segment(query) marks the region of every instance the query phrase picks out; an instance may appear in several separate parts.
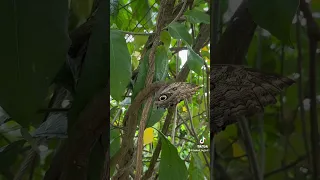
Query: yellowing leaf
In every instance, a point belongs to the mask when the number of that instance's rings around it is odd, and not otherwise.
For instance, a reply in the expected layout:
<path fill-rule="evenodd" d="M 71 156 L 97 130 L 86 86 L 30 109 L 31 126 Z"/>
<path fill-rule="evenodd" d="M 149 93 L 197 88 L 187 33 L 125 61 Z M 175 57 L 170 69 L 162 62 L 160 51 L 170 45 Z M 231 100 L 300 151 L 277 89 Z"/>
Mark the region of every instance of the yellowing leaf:
<path fill-rule="evenodd" d="M 233 150 L 233 156 L 236 157 L 243 156 L 245 153 L 241 146 L 237 143 L 236 142 L 232 144 Z"/>
<path fill-rule="evenodd" d="M 183 105 L 182 110 L 183 112 L 187 112 L 187 108 L 184 106 Z"/>
<path fill-rule="evenodd" d="M 147 144 L 152 143 L 154 135 L 153 137 L 153 128 L 148 128 L 146 129 L 145 129 L 143 138 L 144 144 L 144 145 Z"/>
<path fill-rule="evenodd" d="M 201 51 L 208 51 L 208 47 L 206 46 L 202 48 Z"/>

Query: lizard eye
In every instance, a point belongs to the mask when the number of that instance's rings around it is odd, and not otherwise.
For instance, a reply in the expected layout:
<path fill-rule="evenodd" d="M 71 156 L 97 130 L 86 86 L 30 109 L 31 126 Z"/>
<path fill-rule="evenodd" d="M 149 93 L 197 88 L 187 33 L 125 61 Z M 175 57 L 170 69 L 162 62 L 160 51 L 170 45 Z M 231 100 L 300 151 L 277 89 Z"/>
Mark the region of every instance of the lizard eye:
<path fill-rule="evenodd" d="M 165 101 L 167 99 L 167 95 L 161 95 L 158 100 L 161 101 Z"/>

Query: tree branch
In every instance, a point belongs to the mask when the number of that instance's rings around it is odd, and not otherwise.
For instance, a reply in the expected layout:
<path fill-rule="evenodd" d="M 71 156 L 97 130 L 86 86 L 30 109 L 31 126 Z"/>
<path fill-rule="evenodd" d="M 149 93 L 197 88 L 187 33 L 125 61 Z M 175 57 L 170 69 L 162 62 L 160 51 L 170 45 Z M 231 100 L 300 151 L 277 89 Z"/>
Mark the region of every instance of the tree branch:
<path fill-rule="evenodd" d="M 312 160 L 313 166 L 313 178 L 316 179 L 320 177 L 320 166 L 319 143 L 319 132 L 318 128 L 317 109 L 316 94 L 317 86 L 316 79 L 317 75 L 316 70 L 316 56 L 317 44 L 320 39 L 320 33 L 319 28 L 312 15 L 311 11 L 309 7 L 305 0 L 300 0 L 300 9 L 303 13 L 307 21 L 307 30 L 309 41 L 309 52 L 310 56 L 309 67 L 309 73 L 310 95 L 310 120 L 311 138 L 312 156 L 313 156 Z"/>
<path fill-rule="evenodd" d="M 65 161 L 61 175 L 60 179 L 68 179 L 87 180 L 87 168 L 91 150 L 96 141 L 101 134 L 108 130 L 108 126 L 109 110 L 105 110 L 108 106 L 109 96 L 109 89 L 104 89 L 100 92 L 99 92 L 80 114 L 77 122 L 76 122 L 69 135 L 68 140 L 66 145 L 68 150 L 66 154 Z"/>
<path fill-rule="evenodd" d="M 298 159 L 291 163 L 283 167 L 278 169 L 265 174 L 264 177 L 265 179 L 273 175 L 283 171 L 286 170 L 287 170 L 295 166 L 302 161 L 307 158 L 307 155 L 305 155 L 298 158 Z"/>
<path fill-rule="evenodd" d="M 300 7 L 299 7 L 307 21 L 307 28 L 308 34 L 312 36 L 312 37 L 315 41 L 319 41 L 320 39 L 320 32 L 319 27 L 312 15 L 312 13 L 310 9 L 309 4 L 304 0 L 300 0 Z"/>
<path fill-rule="evenodd" d="M 220 38 L 218 43 L 211 52 L 211 63 L 216 64 L 231 64 L 238 65 L 243 64 L 246 55 L 251 41 L 257 26 L 255 22 L 253 21 L 249 12 L 248 11 L 248 0 L 243 0 L 241 4 L 236 11 L 229 22 L 229 24 L 225 31 Z"/>

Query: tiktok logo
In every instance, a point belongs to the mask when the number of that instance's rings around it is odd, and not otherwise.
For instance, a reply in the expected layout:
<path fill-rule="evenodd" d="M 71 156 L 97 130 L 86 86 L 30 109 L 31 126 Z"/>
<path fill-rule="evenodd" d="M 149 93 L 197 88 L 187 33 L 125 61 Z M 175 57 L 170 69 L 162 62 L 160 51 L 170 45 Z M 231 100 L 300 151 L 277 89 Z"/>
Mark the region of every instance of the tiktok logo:
<path fill-rule="evenodd" d="M 208 151 L 208 145 L 203 144 L 205 143 L 205 139 L 207 139 L 203 136 L 199 141 L 200 144 L 197 145 L 198 149 L 195 151 L 204 151 L 202 152 Z"/>
<path fill-rule="evenodd" d="M 200 144 L 204 144 L 204 142 L 206 138 L 203 136 L 200 140 Z"/>

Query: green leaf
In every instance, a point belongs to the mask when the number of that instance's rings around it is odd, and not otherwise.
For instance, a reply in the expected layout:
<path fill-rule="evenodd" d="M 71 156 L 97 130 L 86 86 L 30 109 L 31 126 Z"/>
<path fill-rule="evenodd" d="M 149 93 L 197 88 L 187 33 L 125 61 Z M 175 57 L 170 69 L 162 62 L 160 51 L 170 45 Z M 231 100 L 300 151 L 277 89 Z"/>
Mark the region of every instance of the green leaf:
<path fill-rule="evenodd" d="M 147 43 L 148 37 L 149 36 L 142 36 L 136 35 L 134 38 L 134 42 L 135 50 L 138 50 L 141 46 L 145 45 L 146 41 Z M 132 54 L 131 52 L 130 54 Z"/>
<path fill-rule="evenodd" d="M 175 39 L 180 39 L 184 40 L 187 44 L 191 45 L 193 40 L 192 39 L 191 35 L 188 32 L 188 30 L 186 26 L 177 22 L 173 22 L 175 23 L 171 23 L 168 27 L 169 34 Z"/>
<path fill-rule="evenodd" d="M 0 56 L 0 104 L 7 113 L 20 124 L 25 127 L 31 122 L 39 121 L 45 116 L 36 112 L 43 107 L 48 107 L 45 98 L 48 94 L 48 89 L 57 73 L 60 69 L 66 60 L 69 46 L 67 18 L 68 18 L 68 1 L 62 0 L 51 0 L 47 1 L 35 0 L 33 1 L 17 1 L 14 3 L 11 1 L 0 1 L 0 19 L 2 23 L 2 27 L 0 31 L 0 47 L 1 51 Z"/>
<path fill-rule="evenodd" d="M 164 46 L 159 46 L 157 49 L 155 57 L 155 81 L 161 81 L 165 79 L 167 74 L 168 68 L 168 61 L 167 51 Z"/>
<path fill-rule="evenodd" d="M 0 160 L 1 158 L 0 165 L 0 172 L 4 171 L 9 168 L 15 163 L 18 156 L 18 155 L 23 147 L 26 141 L 24 140 L 18 140 L 20 141 L 16 141 L 4 147 L 1 147 L 0 150 Z"/>
<path fill-rule="evenodd" d="M 283 158 L 284 153 L 283 150 L 276 146 L 268 146 L 270 147 L 266 148 L 265 161 L 265 173 L 271 172 L 277 169 L 281 168 L 281 162 Z M 283 179 L 283 174 L 279 173 L 278 174 L 274 174 L 271 179 L 277 179 L 281 176 Z"/>
<path fill-rule="evenodd" d="M 136 1 L 132 1 L 131 5 L 132 11 L 132 18 L 136 19 L 140 24 L 143 24 L 147 26 L 148 27 L 152 26 L 151 16 L 151 12 L 150 7 L 148 1 L 149 0 L 134 0 Z"/>
<path fill-rule="evenodd" d="M 118 101 L 122 100 L 123 99 L 123 95 L 126 88 L 126 87 L 130 81 L 131 75 L 131 59 L 123 34 L 120 32 L 115 30 L 111 30 L 110 33 L 110 88 L 110 93 L 113 98 Z"/>
<path fill-rule="evenodd" d="M 137 94 L 144 88 L 145 84 L 146 74 L 147 76 L 148 65 L 150 50 L 148 50 L 145 54 L 144 58 L 143 59 L 141 63 L 140 61 L 139 69 L 136 82 L 135 81 L 133 89 L 132 98 L 130 99 L 134 100 Z"/>
<path fill-rule="evenodd" d="M 151 127 L 158 122 L 159 122 L 159 121 L 163 116 L 163 115 L 166 110 L 161 108 L 159 109 L 152 109 L 151 114 L 150 114 L 148 119 L 147 122 L 146 128 Z"/>
<path fill-rule="evenodd" d="M 193 10 L 186 11 L 184 14 L 189 22 L 195 24 L 197 23 L 201 23 L 210 24 L 210 16 L 204 12 L 196 9 L 191 9 Z"/>
<path fill-rule="evenodd" d="M 299 101 L 297 97 L 298 95 L 298 86 L 297 84 L 293 84 L 291 87 L 286 90 L 286 100 L 285 105 L 286 105 L 293 110 L 294 109 L 296 109 L 298 105 Z"/>
<path fill-rule="evenodd" d="M 93 0 L 71 0 L 71 7 L 72 11 L 80 21 L 84 21 L 90 16 L 93 3 Z"/>
<path fill-rule="evenodd" d="M 229 1 L 225 0 L 220 1 L 221 5 L 220 6 L 220 12 L 223 17 L 223 13 L 224 15 L 225 13 L 228 9 L 229 5 Z M 232 4 L 231 2 L 230 4 Z"/>
<path fill-rule="evenodd" d="M 161 157 L 159 171 L 159 180 L 170 180 L 183 179 L 187 179 L 188 174 L 187 169 L 185 163 L 180 157 L 175 146 L 171 144 L 169 140 L 159 131 L 158 132 L 160 133 L 158 133 L 161 139 L 162 147 Z"/>
<path fill-rule="evenodd" d="M 273 35 L 287 45 L 291 45 L 290 38 L 290 31 L 293 18 L 298 8 L 299 4 L 299 0 L 271 0 L 267 1 L 263 0 L 249 0 L 249 5 L 248 9 L 251 14 L 254 21 L 261 27 L 269 31 Z"/>
<path fill-rule="evenodd" d="M 110 24 L 115 23 L 119 29 L 124 30 L 132 29 L 131 28 L 130 24 L 131 25 L 134 23 L 129 24 L 131 23 L 129 22 L 132 22 L 127 20 L 132 18 L 132 17 L 129 11 L 125 11 L 127 10 L 123 8 L 119 10 L 119 12 L 115 15 L 111 15 L 110 20 Z"/>
<path fill-rule="evenodd" d="M 102 1 L 103 3 L 98 10 L 96 16 L 96 24 L 94 24 L 87 51 L 84 63 L 83 64 L 81 75 L 76 91 L 75 99 L 72 105 L 72 107 L 68 114 L 68 129 L 72 128 L 73 123 L 75 122 L 79 114 L 88 102 L 92 99 L 94 95 L 102 90 L 108 83 L 109 79 L 108 75 L 109 69 L 109 62 L 108 64 L 109 55 L 107 52 L 107 46 L 109 43 L 109 34 L 105 32 L 107 32 L 109 28 L 107 23 L 108 19 L 108 2 Z M 112 42 L 111 45 L 112 48 Z"/>
<path fill-rule="evenodd" d="M 110 133 L 110 157 L 113 157 L 115 154 L 120 148 L 120 131 L 117 129 L 112 129 Z M 110 167 L 110 175 L 112 176 L 115 170 L 115 169 L 114 165 L 113 167 Z"/>
<path fill-rule="evenodd" d="M 191 49 L 193 48 L 188 47 L 187 63 L 188 67 L 199 75 L 203 74 L 201 69 L 204 64 L 204 60 L 196 53 Z"/>
<path fill-rule="evenodd" d="M 160 40 L 163 42 L 166 49 L 167 50 L 169 49 L 171 41 L 171 37 L 168 31 L 161 31 L 160 36 Z"/>
<path fill-rule="evenodd" d="M 198 155 L 198 154 L 194 152 L 195 153 L 192 153 L 190 165 L 188 170 L 190 175 L 190 177 L 189 178 L 193 180 L 202 180 L 204 179 L 203 170 L 205 167 Z"/>
<path fill-rule="evenodd" d="M 232 140 L 225 137 L 220 133 L 219 132 L 216 136 L 215 134 L 215 139 L 214 139 L 216 147 L 217 152 L 221 154 L 224 157 L 232 157 L 233 155 L 233 149 L 231 145 L 230 147 Z"/>
<path fill-rule="evenodd" d="M 119 129 L 112 129 L 110 132 L 110 157 L 111 157 L 119 150 L 120 146 L 120 137 L 121 137 Z"/>
<path fill-rule="evenodd" d="M 157 49 L 155 56 L 155 76 L 154 81 L 159 81 L 164 79 L 167 73 L 168 69 L 168 59 L 167 52 L 164 47 L 165 46 L 159 46 Z M 145 54 L 144 58 L 139 67 L 139 70 L 136 82 L 135 81 L 132 98 L 133 100 L 139 92 L 144 88 L 145 84 L 146 75 L 147 75 L 149 67 L 149 58 L 150 50 Z"/>

